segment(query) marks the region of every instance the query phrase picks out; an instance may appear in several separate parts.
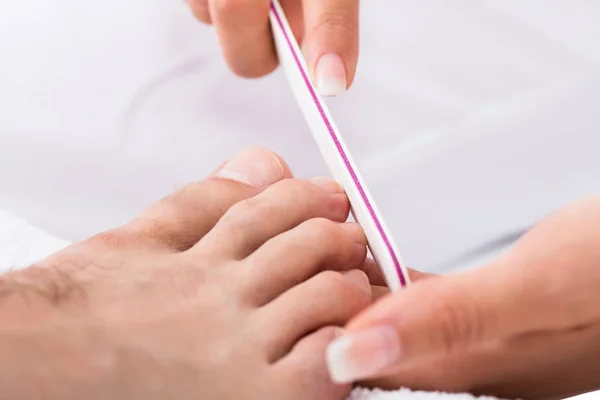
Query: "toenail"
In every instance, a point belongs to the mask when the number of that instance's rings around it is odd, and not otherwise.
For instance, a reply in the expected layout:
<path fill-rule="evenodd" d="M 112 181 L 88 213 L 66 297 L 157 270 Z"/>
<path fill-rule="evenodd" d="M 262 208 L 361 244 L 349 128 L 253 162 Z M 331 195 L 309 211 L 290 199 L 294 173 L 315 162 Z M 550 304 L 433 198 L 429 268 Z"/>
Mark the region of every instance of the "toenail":
<path fill-rule="evenodd" d="M 331 194 L 339 194 L 344 192 L 340 184 L 334 180 L 330 178 L 324 177 L 317 177 L 310 179 L 310 182 L 314 184 L 323 190 Z"/>
<path fill-rule="evenodd" d="M 364 292 L 366 292 L 370 297 L 372 293 L 370 282 L 368 278 L 364 272 L 360 270 L 350 270 L 352 271 L 343 272 L 343 275 L 348 281 L 356 286 Z"/>
<path fill-rule="evenodd" d="M 365 246 L 367 244 L 367 240 L 363 229 L 358 223 L 346 222 L 339 225 L 346 233 L 352 240 L 358 244 Z"/>
<path fill-rule="evenodd" d="M 252 186 L 263 189 L 283 179 L 284 177 L 284 167 L 278 158 L 271 152 L 262 148 L 250 148 L 240 152 L 230 161 L 223 166 L 215 175 L 215 177 L 236 181 Z"/>

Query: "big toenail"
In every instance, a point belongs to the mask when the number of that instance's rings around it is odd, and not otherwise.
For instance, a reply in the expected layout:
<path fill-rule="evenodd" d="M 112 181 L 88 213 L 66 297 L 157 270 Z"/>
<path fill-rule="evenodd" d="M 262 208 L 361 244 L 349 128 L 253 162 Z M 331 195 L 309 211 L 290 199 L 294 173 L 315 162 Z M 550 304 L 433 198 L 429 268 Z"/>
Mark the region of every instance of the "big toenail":
<path fill-rule="evenodd" d="M 268 150 L 260 148 L 250 148 L 240 152 L 220 170 L 215 175 L 215 177 L 236 181 L 252 186 L 263 189 L 283 179 L 284 177 L 284 167 L 278 158 Z"/>
<path fill-rule="evenodd" d="M 328 193 L 333 194 L 339 194 L 343 193 L 343 188 L 334 180 L 330 178 L 324 177 L 318 177 L 310 179 L 310 182 L 314 184 L 320 188 Z"/>
<path fill-rule="evenodd" d="M 355 285 L 360 289 L 365 292 L 370 296 L 372 294 L 370 282 L 368 278 L 364 272 L 360 270 L 352 270 L 347 272 L 343 272 L 343 276 L 351 283 Z"/>

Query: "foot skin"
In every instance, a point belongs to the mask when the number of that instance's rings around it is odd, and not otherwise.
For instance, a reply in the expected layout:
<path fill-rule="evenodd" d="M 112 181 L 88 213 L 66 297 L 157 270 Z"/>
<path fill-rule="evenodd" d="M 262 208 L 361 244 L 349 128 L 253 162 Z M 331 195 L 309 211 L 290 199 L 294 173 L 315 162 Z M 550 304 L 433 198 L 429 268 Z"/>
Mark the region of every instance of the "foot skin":
<path fill-rule="evenodd" d="M 67 248 L 13 279 L 40 287 L 46 281 L 53 281 L 52 306 L 38 316 L 52 323 L 62 335 L 45 339 L 70 357 L 57 371 L 47 359 L 48 370 L 36 377 L 47 398 L 130 399 L 343 399 L 350 390 L 350 385 L 335 385 L 330 380 L 324 361 L 325 347 L 335 338 L 336 329 L 371 303 L 371 288 L 362 268 L 366 255 L 366 239 L 359 225 L 345 222 L 349 211 L 348 199 L 336 183 L 327 179 L 295 180 L 283 161 L 263 148 L 243 151 L 207 180 L 187 186 L 156 204 L 128 224 Z M 75 341 L 68 339 L 71 331 L 95 333 Z"/>

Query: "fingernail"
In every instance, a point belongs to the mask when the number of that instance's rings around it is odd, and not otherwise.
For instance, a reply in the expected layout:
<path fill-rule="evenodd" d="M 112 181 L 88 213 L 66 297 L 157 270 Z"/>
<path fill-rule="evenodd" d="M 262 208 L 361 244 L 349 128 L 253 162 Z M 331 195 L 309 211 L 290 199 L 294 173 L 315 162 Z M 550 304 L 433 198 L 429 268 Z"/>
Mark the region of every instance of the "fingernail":
<path fill-rule="evenodd" d="M 321 96 L 338 96 L 344 94 L 347 86 L 346 77 L 346 69 L 343 61 L 337 54 L 329 53 L 320 57 L 315 67 L 315 82 L 317 90 Z"/>
<path fill-rule="evenodd" d="M 283 179 L 284 175 L 284 168 L 278 157 L 268 150 L 261 148 L 249 148 L 241 151 L 230 161 L 221 168 L 214 176 L 219 178 L 231 180 L 243 183 L 252 186 L 263 189 Z"/>
<path fill-rule="evenodd" d="M 329 370 L 332 380 L 337 383 L 349 383 L 360 379 L 371 378 L 393 366 L 400 360 L 401 350 L 397 335 L 394 328 L 383 326 L 347 334 L 333 341 L 327 348 L 326 357 Z"/>
<path fill-rule="evenodd" d="M 323 190 L 331 194 L 340 194 L 344 192 L 340 184 L 334 180 L 326 177 L 318 177 L 310 179 L 310 182 L 321 188 Z"/>
<path fill-rule="evenodd" d="M 343 272 L 343 276 L 350 282 L 356 286 L 361 290 L 371 296 L 371 287 L 370 282 L 368 278 L 364 272 L 359 270 L 350 270 L 352 271 Z"/>

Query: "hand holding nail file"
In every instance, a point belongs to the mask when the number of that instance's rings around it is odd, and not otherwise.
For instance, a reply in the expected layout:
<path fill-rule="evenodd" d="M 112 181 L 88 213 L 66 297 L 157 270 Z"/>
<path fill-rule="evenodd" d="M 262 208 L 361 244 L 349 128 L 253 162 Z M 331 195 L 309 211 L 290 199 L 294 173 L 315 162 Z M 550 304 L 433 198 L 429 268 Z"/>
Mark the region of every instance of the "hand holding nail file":
<path fill-rule="evenodd" d="M 278 0 L 272 0 L 271 4 L 270 19 L 275 43 L 280 63 L 284 69 L 299 105 L 318 145 L 334 177 L 344 188 L 348 196 L 355 219 L 363 228 L 367 237 L 370 250 L 383 273 L 389 288 L 394 292 L 409 284 L 409 277 L 398 252 L 386 227 L 358 172 L 325 104 L 317 93 L 309 77 L 307 66 Z"/>

